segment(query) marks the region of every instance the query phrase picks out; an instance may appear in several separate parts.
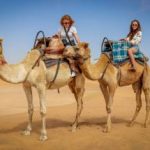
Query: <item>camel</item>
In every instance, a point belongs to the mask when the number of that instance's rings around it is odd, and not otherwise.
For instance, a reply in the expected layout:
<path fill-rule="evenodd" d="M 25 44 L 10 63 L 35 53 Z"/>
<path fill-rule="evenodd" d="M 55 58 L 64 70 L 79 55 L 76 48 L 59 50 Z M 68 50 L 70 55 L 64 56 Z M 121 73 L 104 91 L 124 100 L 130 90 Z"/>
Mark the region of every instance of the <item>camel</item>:
<path fill-rule="evenodd" d="M 71 47 L 67 47 L 64 51 L 64 56 L 69 57 L 75 57 L 78 63 L 77 63 L 85 76 L 89 79 L 92 80 L 97 80 L 99 83 L 106 103 L 107 117 L 107 121 L 105 129 L 104 127 L 104 132 L 108 132 L 111 131 L 111 118 L 112 108 L 113 98 L 117 87 L 120 86 L 130 85 L 131 84 L 136 94 L 136 109 L 132 119 L 129 124 L 129 126 L 133 126 L 141 108 L 142 104 L 141 99 L 141 93 L 143 88 L 143 90 L 145 95 L 146 105 L 146 114 L 144 126 L 147 127 L 148 123 L 149 114 L 150 108 L 150 70 L 148 66 L 147 65 L 143 66 L 138 63 L 136 63 L 137 68 L 136 72 L 132 72 L 128 70 L 130 64 L 129 62 L 122 67 L 118 68 L 113 65 L 110 61 L 110 60 L 106 55 L 102 53 L 96 63 L 92 64 L 90 58 L 90 50 L 87 43 L 81 42 L 83 43 L 78 44 L 78 46 Z M 122 69 L 122 74 L 120 77 L 120 72 Z"/>
<path fill-rule="evenodd" d="M 57 68 L 57 64 L 47 69 L 45 66 L 44 62 L 40 59 L 39 59 L 41 55 L 40 51 L 37 49 L 31 49 L 33 50 L 29 51 L 27 55 L 23 61 L 17 64 L 6 64 L 8 63 L 2 64 L 0 63 L 0 76 L 2 80 L 7 81 L 7 82 L 16 84 L 18 83 L 22 83 L 26 96 L 28 104 L 28 123 L 26 128 L 23 132 L 24 135 L 30 135 L 32 130 L 32 126 L 33 106 L 32 90 L 31 88 L 32 86 L 36 88 L 39 96 L 40 106 L 41 122 L 41 126 L 40 141 L 44 141 L 48 139 L 46 128 L 46 89 L 57 89 L 66 85 L 68 85 L 75 97 L 77 104 L 77 110 L 75 120 L 72 126 L 72 131 L 75 131 L 77 127 L 78 123 L 79 117 L 83 108 L 82 99 L 84 91 L 84 87 L 85 79 L 82 74 L 83 73 L 79 73 L 76 77 L 72 78 L 70 69 L 68 63 L 65 62 L 60 64 L 57 77 L 53 83 L 52 82 Z M 2 45 L 2 40 L 0 40 L 0 50 L 1 54 L 0 55 L 3 56 L 2 53 L 3 52 Z M 0 62 L 4 60 L 4 57 L 0 57 Z M 38 59 L 39 61 L 40 62 L 36 63 Z M 50 40 L 53 41 L 53 39 Z"/>

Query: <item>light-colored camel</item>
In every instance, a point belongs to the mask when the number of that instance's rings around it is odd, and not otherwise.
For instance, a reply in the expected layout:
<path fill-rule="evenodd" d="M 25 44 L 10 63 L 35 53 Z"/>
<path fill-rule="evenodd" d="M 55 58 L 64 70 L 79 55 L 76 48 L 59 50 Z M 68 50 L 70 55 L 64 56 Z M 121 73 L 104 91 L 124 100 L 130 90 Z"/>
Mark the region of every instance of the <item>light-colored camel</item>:
<path fill-rule="evenodd" d="M 110 60 L 105 54 L 101 54 L 98 60 L 95 64 L 92 64 L 90 60 L 90 54 L 91 56 L 90 50 L 88 47 L 88 43 L 81 43 L 77 46 L 73 47 L 67 47 L 64 51 L 64 55 L 67 57 L 76 57 L 80 68 L 86 77 L 91 80 L 98 80 L 101 89 L 104 97 L 105 98 L 107 114 L 107 121 L 106 128 L 103 130 L 108 133 L 111 129 L 111 116 L 113 99 L 115 92 L 116 88 L 120 85 L 118 84 L 121 83 L 121 86 L 132 84 L 133 88 L 136 93 L 136 109 L 133 117 L 129 125 L 131 126 L 133 125 L 142 105 L 141 98 L 142 86 L 145 94 L 146 104 L 146 116 L 144 125 L 146 127 L 148 123 L 148 119 L 150 108 L 150 70 L 147 65 L 144 67 L 136 62 L 137 69 L 136 72 L 132 72 L 128 70 L 130 63 L 125 64 L 123 67 L 119 68 L 115 67 L 111 62 L 110 64 Z M 122 72 L 122 73 L 120 77 L 120 72 Z"/>
<path fill-rule="evenodd" d="M 31 87 L 34 86 L 37 90 L 39 97 L 40 104 L 41 124 L 42 124 L 41 131 L 40 140 L 45 141 L 48 137 L 47 138 L 46 123 L 46 90 L 48 87 L 51 89 L 56 89 L 66 85 L 70 85 L 69 86 L 75 97 L 77 104 L 77 108 L 76 117 L 72 127 L 73 132 L 76 128 L 78 123 L 78 120 L 82 110 L 82 99 L 84 91 L 84 86 L 85 80 L 82 74 L 78 74 L 76 77 L 72 78 L 69 66 L 66 62 L 60 64 L 60 69 L 59 69 L 57 77 L 54 83 L 50 86 L 49 86 L 54 77 L 56 71 L 57 65 L 55 65 L 47 69 L 44 63 L 41 59 L 38 64 L 33 68 L 37 59 L 39 58 L 41 54 L 40 54 L 39 50 L 35 49 L 34 49 L 29 52 L 24 60 L 18 64 L 6 64 L 0 65 L 0 78 L 10 83 L 23 83 L 23 87 L 27 98 L 28 106 L 28 111 L 29 119 L 28 124 L 24 132 L 22 132 L 26 135 L 30 135 L 32 128 L 33 105 L 32 95 L 32 91 Z M 0 50 L 2 53 L 2 40 L 0 40 Z M 0 61 L 4 59 L 5 58 L 1 57 Z"/>

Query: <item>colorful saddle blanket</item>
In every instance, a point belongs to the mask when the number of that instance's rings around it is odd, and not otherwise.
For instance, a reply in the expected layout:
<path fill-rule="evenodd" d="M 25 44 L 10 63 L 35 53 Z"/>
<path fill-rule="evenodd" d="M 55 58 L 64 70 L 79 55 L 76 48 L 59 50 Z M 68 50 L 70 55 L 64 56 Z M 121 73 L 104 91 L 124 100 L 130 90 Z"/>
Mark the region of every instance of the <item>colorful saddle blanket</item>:
<path fill-rule="evenodd" d="M 129 59 L 128 53 L 127 51 L 131 46 L 132 45 L 128 42 L 124 41 L 114 41 L 111 43 L 111 47 L 110 45 L 109 47 L 107 42 L 106 47 L 104 44 L 104 50 L 103 48 L 102 52 L 106 52 L 110 51 L 109 52 L 111 51 L 113 63 L 116 64 L 122 63 L 123 62 L 127 60 L 128 59 Z M 143 52 L 142 54 L 139 49 L 134 55 L 135 59 L 143 60 L 144 58 Z"/>

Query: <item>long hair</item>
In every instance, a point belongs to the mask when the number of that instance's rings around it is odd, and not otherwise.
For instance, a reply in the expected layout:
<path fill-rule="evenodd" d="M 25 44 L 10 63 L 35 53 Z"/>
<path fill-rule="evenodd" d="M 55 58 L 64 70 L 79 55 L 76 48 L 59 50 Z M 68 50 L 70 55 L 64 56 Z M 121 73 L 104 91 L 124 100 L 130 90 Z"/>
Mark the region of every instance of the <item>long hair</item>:
<path fill-rule="evenodd" d="M 141 26 L 139 21 L 135 19 L 136 20 L 132 20 L 130 26 L 130 30 L 127 36 L 128 38 L 129 36 L 129 40 L 132 40 L 135 34 L 139 31 L 141 31 Z M 133 22 L 135 22 L 139 25 L 138 26 L 136 30 L 133 30 L 132 26 Z"/>

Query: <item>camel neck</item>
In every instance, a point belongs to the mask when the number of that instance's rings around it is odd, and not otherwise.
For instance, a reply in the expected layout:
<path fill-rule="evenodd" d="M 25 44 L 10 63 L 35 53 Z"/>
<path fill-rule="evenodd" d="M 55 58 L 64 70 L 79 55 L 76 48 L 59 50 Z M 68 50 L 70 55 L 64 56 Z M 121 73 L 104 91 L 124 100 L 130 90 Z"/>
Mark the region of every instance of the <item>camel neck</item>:
<path fill-rule="evenodd" d="M 91 62 L 90 58 L 85 61 L 83 65 L 81 65 L 81 68 L 84 74 L 88 79 L 93 80 L 97 80 L 101 78 L 106 67 L 106 63 L 107 64 L 109 60 L 106 55 L 102 54 L 101 55 L 97 62 L 95 63 L 91 63 Z"/>
<path fill-rule="evenodd" d="M 15 64 L 6 64 L 0 65 L 0 77 L 4 79 L 6 81 L 10 83 L 19 83 L 23 82 L 26 78 L 26 77 L 31 70 L 36 61 L 39 57 L 40 55 L 39 51 L 34 50 L 32 51 L 31 51 L 21 63 Z"/>

